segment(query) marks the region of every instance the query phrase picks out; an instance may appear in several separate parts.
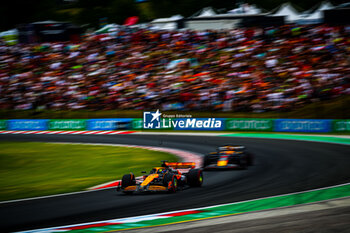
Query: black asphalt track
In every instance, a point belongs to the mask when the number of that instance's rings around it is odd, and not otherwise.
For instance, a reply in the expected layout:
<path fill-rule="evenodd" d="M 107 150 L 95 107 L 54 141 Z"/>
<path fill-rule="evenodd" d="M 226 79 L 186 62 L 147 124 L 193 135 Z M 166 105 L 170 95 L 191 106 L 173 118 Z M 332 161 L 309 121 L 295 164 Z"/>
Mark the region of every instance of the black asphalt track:
<path fill-rule="evenodd" d="M 118 193 L 113 189 L 57 197 L 10 203 L 0 204 L 0 232 L 26 230 L 79 223 L 140 215 L 178 210 L 246 200 L 318 188 L 350 182 L 350 147 L 344 145 L 323 143 L 283 140 L 257 139 L 222 137 L 200 136 L 131 135 L 96 136 L 86 135 L 77 136 L 71 135 L 0 135 L 0 141 L 35 141 L 60 142 L 111 143 L 156 146 L 182 149 L 204 154 L 214 150 L 218 146 L 225 144 L 238 144 L 245 145 L 255 156 L 255 165 L 246 170 L 216 171 L 205 172 L 203 187 L 184 190 L 173 194 L 136 195 L 130 196 Z M 135 171 L 136 175 L 141 175 Z"/>

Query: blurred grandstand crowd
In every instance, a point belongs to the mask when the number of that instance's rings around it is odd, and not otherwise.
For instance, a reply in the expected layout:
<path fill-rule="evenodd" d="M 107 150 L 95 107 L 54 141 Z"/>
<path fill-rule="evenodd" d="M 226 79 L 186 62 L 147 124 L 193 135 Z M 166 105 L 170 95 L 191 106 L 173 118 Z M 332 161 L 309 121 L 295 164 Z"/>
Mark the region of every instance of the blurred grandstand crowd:
<path fill-rule="evenodd" d="M 226 31 L 154 31 L 143 29 L 121 29 L 113 34 L 86 35 L 80 43 L 74 44 L 67 42 L 52 43 L 7 45 L 0 43 L 0 108 L 17 110 L 36 109 L 66 110 L 73 109 L 105 110 L 126 109 L 199 110 L 262 112 L 267 111 L 288 111 L 311 102 L 326 100 L 350 93 L 350 27 L 308 26 L 289 26 L 261 29 L 237 29 Z"/>

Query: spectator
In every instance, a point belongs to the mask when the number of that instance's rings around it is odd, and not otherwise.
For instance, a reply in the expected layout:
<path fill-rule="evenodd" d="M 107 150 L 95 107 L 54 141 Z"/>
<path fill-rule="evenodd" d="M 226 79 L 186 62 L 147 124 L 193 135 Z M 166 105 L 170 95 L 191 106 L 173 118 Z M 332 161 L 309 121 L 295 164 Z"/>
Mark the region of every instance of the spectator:
<path fill-rule="evenodd" d="M 17 110 L 40 109 L 65 110 L 85 109 L 96 110 L 127 109 L 147 109 L 159 107 L 165 110 L 247 111 L 256 112 L 290 110 L 314 101 L 330 99 L 350 94 L 350 57 L 349 30 L 322 25 L 320 26 L 288 26 L 267 28 L 264 32 L 260 29 L 237 29 L 222 31 L 181 31 L 175 32 L 125 28 L 112 35 L 87 35 L 81 43 L 77 44 L 62 42 L 25 45 L 20 44 L 12 46 L 0 44 L 0 108 Z"/>

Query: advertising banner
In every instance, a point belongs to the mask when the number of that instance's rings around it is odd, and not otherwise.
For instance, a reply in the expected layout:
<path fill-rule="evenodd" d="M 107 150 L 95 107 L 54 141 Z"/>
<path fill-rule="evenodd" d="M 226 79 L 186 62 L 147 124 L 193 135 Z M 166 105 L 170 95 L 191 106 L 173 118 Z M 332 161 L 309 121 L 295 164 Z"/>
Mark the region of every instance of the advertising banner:
<path fill-rule="evenodd" d="M 21 119 L 19 120 L 8 120 L 7 123 L 8 124 L 7 126 L 8 130 L 47 130 L 48 128 L 48 120 L 44 120 L 26 119 Z"/>
<path fill-rule="evenodd" d="M 6 128 L 6 120 L 0 120 L 0 130 L 5 130 Z"/>
<path fill-rule="evenodd" d="M 333 131 L 336 132 L 349 132 L 350 130 L 350 120 L 333 120 Z"/>
<path fill-rule="evenodd" d="M 86 128 L 86 120 L 84 119 L 53 119 L 49 121 L 49 126 L 48 124 L 49 130 L 85 130 Z"/>
<path fill-rule="evenodd" d="M 257 119 L 237 118 L 227 118 L 226 121 L 226 130 L 246 131 L 272 131 L 273 129 L 273 120 L 271 119 Z"/>
<path fill-rule="evenodd" d="M 131 129 L 139 130 L 143 129 L 143 119 L 141 118 L 134 118 L 132 121 Z"/>
<path fill-rule="evenodd" d="M 274 128 L 276 132 L 330 132 L 331 130 L 331 121 L 333 120 L 328 120 L 308 119 L 276 119 Z"/>
<path fill-rule="evenodd" d="M 130 129 L 133 119 L 131 118 L 110 118 L 106 119 L 93 119 L 87 120 L 87 130 L 117 130 Z"/>

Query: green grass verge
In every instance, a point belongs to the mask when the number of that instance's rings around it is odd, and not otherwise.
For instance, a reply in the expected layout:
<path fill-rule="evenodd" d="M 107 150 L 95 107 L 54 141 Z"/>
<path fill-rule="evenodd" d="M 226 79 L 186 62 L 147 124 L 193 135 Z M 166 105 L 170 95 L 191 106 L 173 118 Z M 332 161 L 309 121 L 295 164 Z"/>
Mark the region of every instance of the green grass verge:
<path fill-rule="evenodd" d="M 308 104 L 289 112 L 273 112 L 257 113 L 235 112 L 215 112 L 203 111 L 199 112 L 193 111 L 167 111 L 161 112 L 169 115 L 176 114 L 188 114 L 198 118 L 202 117 L 205 118 L 209 117 L 222 118 L 290 118 L 313 119 L 346 119 L 350 118 L 350 96 L 344 96 L 336 99 Z M 143 118 L 143 110 L 119 110 L 96 110 L 60 111 L 44 110 L 40 111 L 28 110 L 0 110 L 0 119 L 82 119 L 105 118 Z"/>
<path fill-rule="evenodd" d="M 176 156 L 166 153 L 134 148 L 107 146 L 81 145 L 28 142 L 0 142 L 0 201 L 41 196 L 84 190 L 89 187 L 113 180 L 121 179 L 123 174 L 127 174 L 131 171 L 140 176 L 143 170 L 149 171 L 153 167 L 159 165 L 161 160 L 178 161 Z"/>

